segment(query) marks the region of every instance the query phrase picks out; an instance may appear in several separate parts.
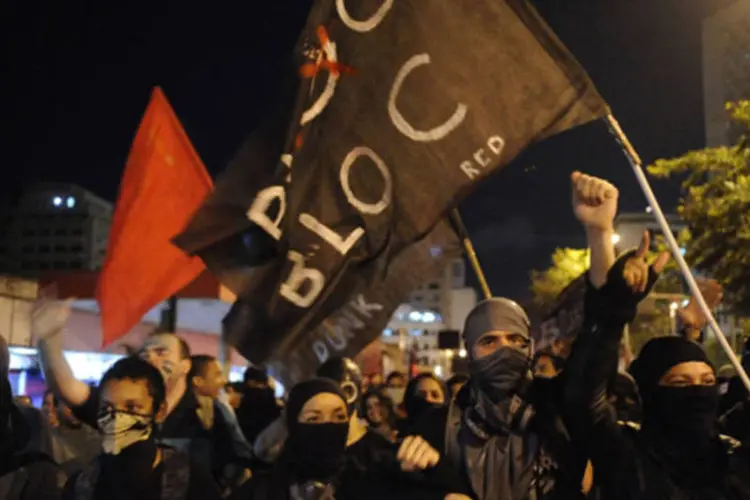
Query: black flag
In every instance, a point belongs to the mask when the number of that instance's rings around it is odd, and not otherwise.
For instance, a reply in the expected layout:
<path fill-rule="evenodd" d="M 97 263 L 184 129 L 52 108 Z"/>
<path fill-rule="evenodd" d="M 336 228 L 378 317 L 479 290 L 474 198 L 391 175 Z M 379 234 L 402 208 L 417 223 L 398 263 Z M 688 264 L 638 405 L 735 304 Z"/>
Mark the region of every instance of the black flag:
<path fill-rule="evenodd" d="M 279 256 L 263 267 L 224 322 L 229 334 L 243 354 L 254 361 L 270 357 L 273 347 L 310 331 L 348 302 L 359 288 L 352 283 L 374 284 L 388 276 L 389 264 L 430 232 L 442 218 L 486 176 L 508 163 L 531 143 L 605 115 L 609 111 L 587 76 L 526 0 L 476 1 L 316 0 L 296 51 L 303 78 L 275 178 L 245 202 L 237 216 L 246 217 L 273 239 Z M 264 346 L 256 352 L 250 345 Z"/>
<path fill-rule="evenodd" d="M 410 246 L 390 263 L 386 273 L 373 281 L 360 283 L 354 291 L 342 289 L 338 292 L 349 296 L 344 305 L 311 330 L 284 338 L 270 355 L 267 364 L 273 376 L 289 387 L 314 375 L 320 365 L 332 356 L 354 357 L 370 343 L 380 337 L 395 311 L 413 290 L 440 277 L 450 262 L 461 257 L 461 243 L 447 221 L 441 221 L 425 238 Z M 246 346 L 241 352 L 258 352 L 258 343 Z M 243 338 L 230 339 L 236 345 L 242 345 Z"/>

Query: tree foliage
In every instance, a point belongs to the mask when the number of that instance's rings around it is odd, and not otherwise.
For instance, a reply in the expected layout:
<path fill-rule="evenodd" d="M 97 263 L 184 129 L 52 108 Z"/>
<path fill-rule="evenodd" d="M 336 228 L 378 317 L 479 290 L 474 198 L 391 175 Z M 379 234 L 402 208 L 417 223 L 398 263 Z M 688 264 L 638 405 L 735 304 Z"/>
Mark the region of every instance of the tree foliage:
<path fill-rule="evenodd" d="M 588 269 L 590 262 L 590 254 L 589 249 L 557 248 L 552 255 L 552 265 L 544 271 L 531 270 L 531 290 L 533 297 L 533 305 L 539 309 L 543 310 L 553 304 L 560 293 L 574 280 L 581 275 Z"/>
<path fill-rule="evenodd" d="M 684 194 L 678 207 L 678 212 L 690 228 L 682 237 L 686 244 L 688 262 L 694 267 L 718 280 L 725 288 L 727 301 L 738 311 L 750 313 L 750 100 L 727 104 L 727 109 L 739 134 L 738 144 L 692 151 L 678 158 L 658 160 L 647 169 L 651 174 L 660 178 L 681 177 Z"/>

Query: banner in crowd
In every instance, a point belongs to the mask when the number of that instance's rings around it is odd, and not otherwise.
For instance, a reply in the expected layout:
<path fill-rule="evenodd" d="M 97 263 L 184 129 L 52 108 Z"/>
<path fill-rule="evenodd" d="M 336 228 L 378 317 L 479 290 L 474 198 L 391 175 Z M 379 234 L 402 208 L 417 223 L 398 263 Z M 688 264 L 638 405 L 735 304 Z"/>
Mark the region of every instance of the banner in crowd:
<path fill-rule="evenodd" d="M 587 285 L 585 275 L 581 275 L 570 283 L 559 295 L 540 325 L 535 336 L 536 351 L 564 346 L 569 347 L 583 326 L 584 300 Z"/>
<path fill-rule="evenodd" d="M 101 310 L 103 342 L 105 346 L 126 334 L 147 312 L 194 280 L 206 268 L 199 258 L 188 256 L 171 243 L 171 239 L 180 232 L 212 188 L 212 180 L 161 89 L 157 87 L 154 91 L 133 142 L 121 181 L 109 236 L 106 256 L 99 278 L 96 296 Z"/>
<path fill-rule="evenodd" d="M 394 261 L 422 238 L 486 176 L 508 163 L 531 143 L 605 115 L 608 108 L 580 66 L 556 38 L 527 1 L 513 0 L 436 2 L 425 0 L 398 2 L 391 0 L 316 0 L 297 49 L 303 79 L 284 144 L 274 179 L 245 200 L 244 206 L 225 217 L 245 217 L 273 239 L 278 256 L 259 269 L 224 322 L 230 340 L 254 362 L 267 359 L 275 347 L 316 331 L 317 326 L 355 298 L 358 289 L 352 282 L 371 283 L 387 279 Z M 201 252 L 196 246 L 182 245 L 187 252 Z M 210 269 L 224 264 L 206 259 Z"/>

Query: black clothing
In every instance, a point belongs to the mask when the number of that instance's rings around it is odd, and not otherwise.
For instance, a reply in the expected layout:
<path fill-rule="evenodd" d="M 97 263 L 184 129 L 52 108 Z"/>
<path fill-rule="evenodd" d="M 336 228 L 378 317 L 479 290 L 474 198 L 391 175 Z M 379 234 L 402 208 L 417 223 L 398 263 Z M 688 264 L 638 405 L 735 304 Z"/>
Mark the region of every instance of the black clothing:
<path fill-rule="evenodd" d="M 142 500 L 162 500 L 162 490 L 164 482 L 165 462 L 161 461 L 144 480 L 138 487 L 131 485 L 130 491 L 122 491 L 122 486 L 119 482 L 108 480 L 108 475 L 103 472 L 95 483 L 93 497 L 89 500 L 129 500 L 133 499 Z M 218 486 L 206 469 L 195 463 L 189 463 L 187 474 L 188 480 L 184 500 L 219 500 L 221 496 Z M 82 473 L 80 472 L 69 478 L 62 496 L 62 500 L 77 500 L 76 487 Z M 101 464 L 102 457 L 97 458 Z"/>
<path fill-rule="evenodd" d="M 569 444 L 552 395 L 562 391 L 549 385 L 562 384 L 561 380 L 551 379 L 532 387 L 528 396 L 536 410 L 532 420 L 522 433 L 494 432 L 473 413 L 471 381 L 463 387 L 449 407 L 434 410 L 425 415 L 413 434 L 421 436 L 440 453 L 441 459 L 436 468 L 426 471 L 425 477 L 445 491 L 460 493 L 477 498 L 495 499 L 493 492 L 499 491 L 500 498 L 527 499 L 536 494 L 537 499 L 582 499 L 581 483 L 586 462 Z"/>
<path fill-rule="evenodd" d="M 245 387 L 243 390 L 243 396 L 239 407 L 236 412 L 237 419 L 242 430 L 243 434 L 249 443 L 253 444 L 260 433 L 264 430 L 281 415 L 281 409 L 277 402 L 274 391 L 270 387 L 258 388 Z"/>
<path fill-rule="evenodd" d="M 403 473 L 400 469 L 400 464 L 395 460 L 395 446 L 377 433 L 367 432 L 361 439 L 347 448 L 345 465 L 342 471 L 332 483 L 336 500 L 440 500 L 453 491 L 437 488 L 422 479 L 420 475 Z M 232 496 L 230 500 L 286 500 L 290 498 L 289 487 L 297 481 L 285 466 L 283 454 L 272 470 L 255 475 Z"/>
<path fill-rule="evenodd" d="M 634 433 L 617 425 L 613 409 L 606 396 L 606 387 L 613 361 L 617 360 L 624 325 L 634 317 L 637 304 L 643 295 L 634 296 L 622 279 L 622 257 L 610 272 L 605 286 L 597 291 L 589 284 L 585 302 L 585 327 L 577 339 L 566 367 L 568 380 L 565 388 L 566 422 L 576 445 L 588 453 L 593 464 L 596 485 L 602 499 L 613 500 L 732 500 L 746 499 L 749 492 L 750 456 L 747 449 L 728 450 L 716 434 L 700 440 L 691 439 L 692 434 L 674 435 L 650 424 L 648 411 L 644 405 L 644 425 L 640 432 Z M 657 375 L 652 373 L 643 379 L 653 381 Z"/>
<path fill-rule="evenodd" d="M 5 410 L 6 415 L 0 419 L 7 428 L 0 430 L 0 500 L 59 500 L 65 476 L 49 455 L 38 448 L 39 443 L 34 442 L 33 436 L 39 434 L 39 430 L 34 431 L 25 417 L 26 412 L 11 402 Z"/>

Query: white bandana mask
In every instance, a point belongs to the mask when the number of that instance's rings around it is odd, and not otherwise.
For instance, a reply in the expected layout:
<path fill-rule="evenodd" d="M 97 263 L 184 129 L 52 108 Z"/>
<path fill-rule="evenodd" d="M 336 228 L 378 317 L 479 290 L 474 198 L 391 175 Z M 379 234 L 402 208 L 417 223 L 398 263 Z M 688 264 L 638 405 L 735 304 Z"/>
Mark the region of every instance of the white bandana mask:
<path fill-rule="evenodd" d="M 144 441 L 150 438 L 152 433 L 152 418 L 149 416 L 121 411 L 112 410 L 99 416 L 98 423 L 99 428 L 103 434 L 102 448 L 105 454 L 118 455 L 126 448 L 138 442 Z"/>

